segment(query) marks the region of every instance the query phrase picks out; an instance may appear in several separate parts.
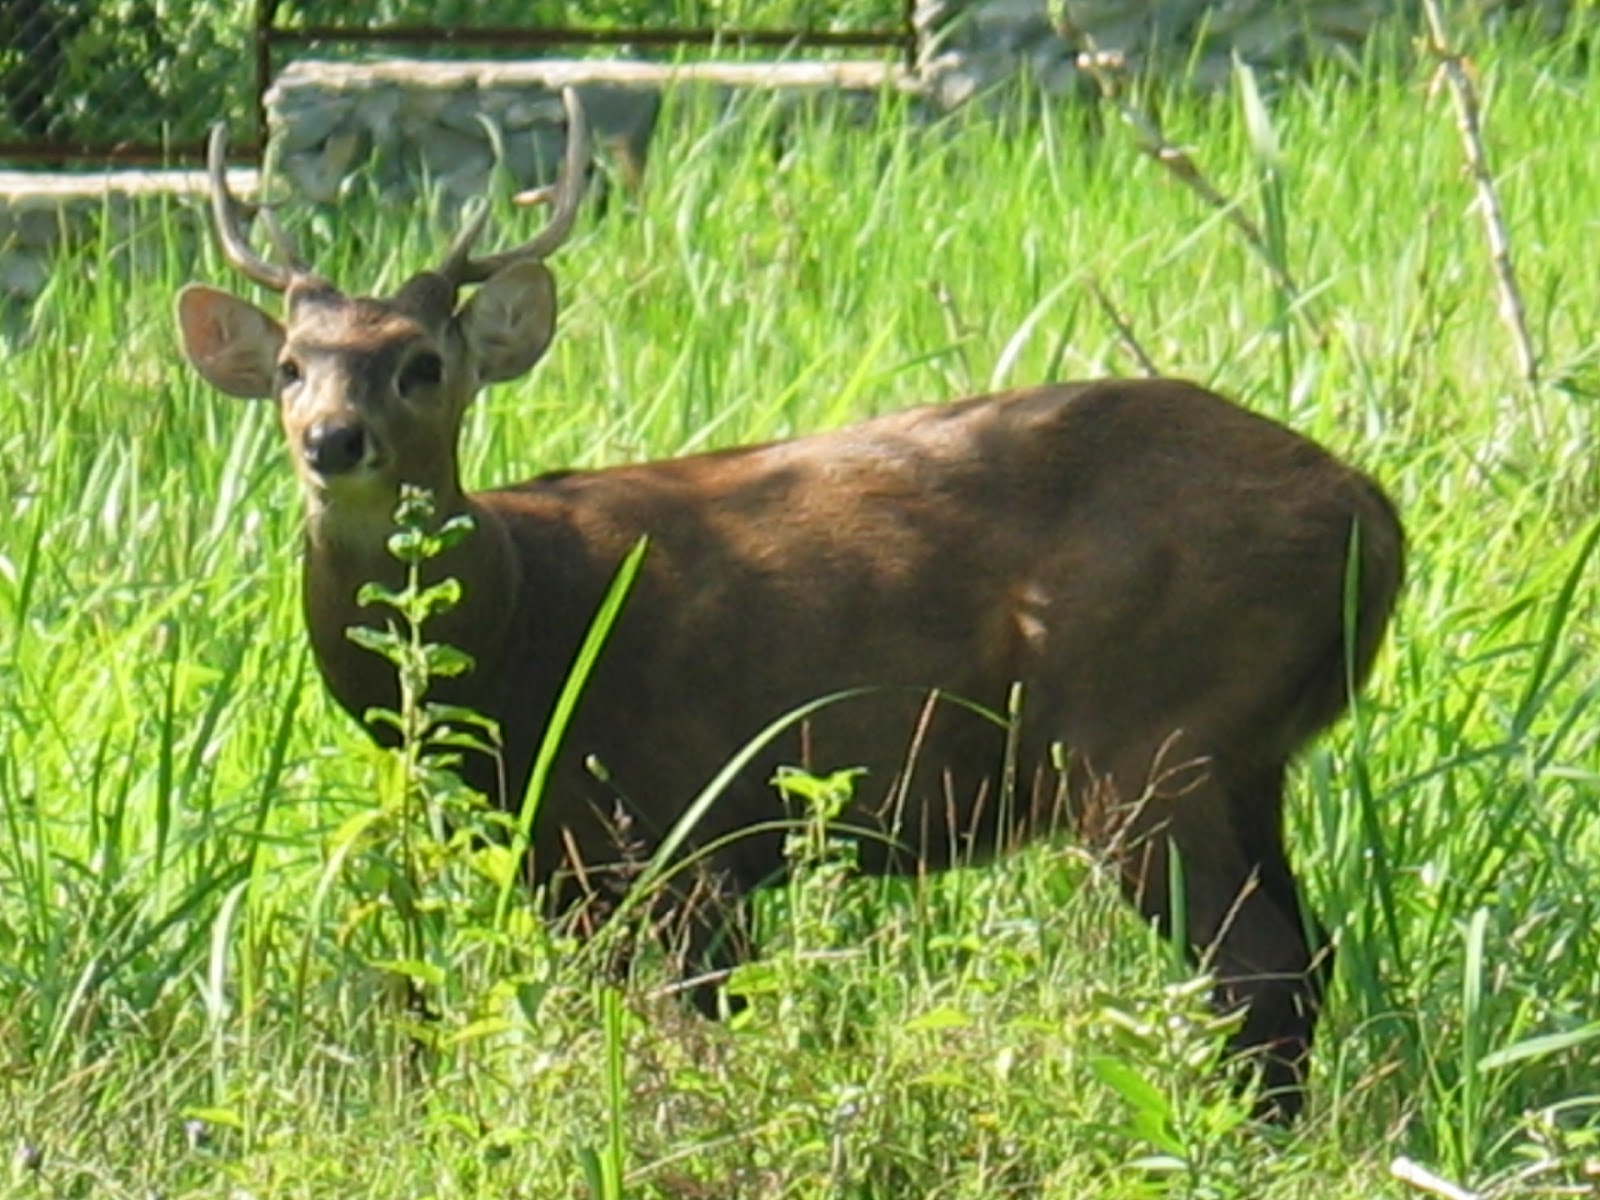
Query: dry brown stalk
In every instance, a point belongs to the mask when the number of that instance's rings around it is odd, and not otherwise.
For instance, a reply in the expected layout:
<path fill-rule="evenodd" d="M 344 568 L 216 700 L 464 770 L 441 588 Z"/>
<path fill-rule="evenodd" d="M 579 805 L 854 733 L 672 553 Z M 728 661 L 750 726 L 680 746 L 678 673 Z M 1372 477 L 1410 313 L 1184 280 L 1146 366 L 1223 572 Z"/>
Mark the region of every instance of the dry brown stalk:
<path fill-rule="evenodd" d="M 1061 35 L 1089 48 L 1078 56 L 1077 66 L 1094 80 L 1106 102 L 1110 104 L 1134 134 L 1138 149 L 1167 171 L 1228 220 L 1262 260 L 1290 308 L 1299 310 L 1301 293 L 1292 276 L 1272 252 L 1264 232 L 1239 203 L 1214 185 L 1184 148 L 1168 140 L 1157 122 L 1122 99 L 1119 74 L 1122 69 L 1121 55 L 1100 52 L 1087 32 L 1061 17 L 1057 22 Z"/>
<path fill-rule="evenodd" d="M 1467 164 L 1477 193 L 1477 207 L 1483 219 L 1498 296 L 1498 310 L 1511 335 L 1521 376 L 1531 389 L 1539 384 L 1539 363 L 1527 325 L 1525 306 L 1517 280 L 1510 241 L 1484 145 L 1480 109 L 1476 91 L 1463 54 L 1452 48 L 1439 0 L 1422 0 L 1429 31 L 1427 49 L 1437 61 L 1439 75 L 1445 80 L 1452 98 Z"/>
<path fill-rule="evenodd" d="M 1115 329 L 1120 340 L 1129 353 L 1135 358 L 1144 374 L 1149 377 L 1158 377 L 1161 373 L 1153 360 L 1147 353 L 1128 322 L 1095 278 L 1091 278 L 1086 282 L 1089 290 Z"/>

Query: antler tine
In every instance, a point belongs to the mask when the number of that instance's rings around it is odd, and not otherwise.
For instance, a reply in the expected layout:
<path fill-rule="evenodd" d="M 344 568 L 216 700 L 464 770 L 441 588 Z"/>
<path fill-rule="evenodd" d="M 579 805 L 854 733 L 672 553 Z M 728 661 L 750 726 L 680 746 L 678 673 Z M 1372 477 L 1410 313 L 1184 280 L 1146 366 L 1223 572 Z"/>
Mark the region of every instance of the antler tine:
<path fill-rule="evenodd" d="M 455 237 L 436 271 L 455 286 L 471 281 L 467 276 L 472 261 L 470 257 L 471 250 L 485 227 L 489 214 L 488 206 L 480 199 L 470 202 L 471 213 L 462 229 Z"/>
<path fill-rule="evenodd" d="M 309 264 L 302 258 L 292 237 L 278 220 L 272 208 L 262 204 L 257 211 L 278 256 L 294 275 L 303 275 L 309 273 Z"/>
<path fill-rule="evenodd" d="M 219 121 L 212 125 L 208 142 L 207 163 L 213 221 L 225 257 L 231 265 L 249 279 L 275 291 L 284 292 L 300 272 L 287 238 L 269 217 L 268 227 L 281 252 L 288 250 L 289 265 L 273 264 L 254 252 L 240 227 L 234 198 L 229 191 L 226 178 L 227 123 Z"/>
<path fill-rule="evenodd" d="M 480 210 L 452 245 L 439 272 L 458 286 L 482 281 L 513 263 L 524 260 L 542 260 L 558 249 L 570 234 L 585 190 L 590 151 L 587 121 L 576 90 L 563 88 L 562 96 L 567 118 L 567 138 L 564 159 L 553 193 L 553 213 L 545 228 L 532 238 L 513 249 L 481 258 L 469 258 L 471 245 L 482 228 L 488 210 Z"/>

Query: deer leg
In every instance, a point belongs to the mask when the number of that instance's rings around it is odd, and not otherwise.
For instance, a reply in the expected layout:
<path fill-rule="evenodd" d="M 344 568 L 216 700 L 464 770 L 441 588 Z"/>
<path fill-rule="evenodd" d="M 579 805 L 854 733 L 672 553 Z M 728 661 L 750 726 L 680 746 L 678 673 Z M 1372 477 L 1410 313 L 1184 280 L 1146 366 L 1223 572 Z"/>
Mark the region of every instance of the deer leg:
<path fill-rule="evenodd" d="M 1291 1120 L 1301 1108 L 1304 1062 L 1309 1050 L 1321 992 L 1292 879 L 1276 828 L 1276 811 L 1271 812 L 1272 832 L 1265 834 L 1253 822 L 1247 837 L 1238 829 L 1239 804 L 1213 774 L 1173 795 L 1148 797 L 1137 813 L 1135 829 L 1122 854 L 1124 886 L 1136 906 L 1171 937 L 1175 913 L 1183 913 L 1183 933 L 1192 954 L 1216 975 L 1216 1004 L 1225 1011 L 1245 1010 L 1244 1022 L 1232 1040 L 1232 1048 L 1257 1060 L 1264 1085 L 1263 1114 Z M 1172 849 L 1177 849 L 1184 887 L 1183 904 L 1175 906 L 1170 891 Z"/>
<path fill-rule="evenodd" d="M 1306 938 L 1311 965 L 1308 977 L 1311 993 L 1313 1023 L 1332 972 L 1334 948 L 1326 927 L 1305 909 L 1284 848 L 1282 815 L 1284 767 L 1280 764 L 1249 774 L 1224 771 L 1233 814 L 1233 826 L 1246 861 L 1252 865 L 1260 885 L 1287 918 Z"/>
<path fill-rule="evenodd" d="M 745 890 L 727 876 L 707 870 L 693 873 L 686 881 L 667 887 L 654 907 L 654 930 L 679 974 L 681 989 L 703 1015 L 716 1019 L 724 1009 L 735 1013 L 744 1007 L 742 998 L 722 993 L 722 986 L 735 967 L 750 957 L 751 946 Z"/>

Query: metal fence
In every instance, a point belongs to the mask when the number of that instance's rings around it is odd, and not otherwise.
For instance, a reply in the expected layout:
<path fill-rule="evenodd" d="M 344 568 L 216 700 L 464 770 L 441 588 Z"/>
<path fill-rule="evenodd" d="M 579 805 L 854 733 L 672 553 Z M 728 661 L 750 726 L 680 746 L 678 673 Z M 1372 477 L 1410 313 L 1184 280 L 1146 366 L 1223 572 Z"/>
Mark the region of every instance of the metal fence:
<path fill-rule="evenodd" d="M 264 125 L 262 100 L 277 68 L 296 55 L 346 59 L 398 53 L 421 57 L 541 57 L 551 53 L 610 53 L 645 58 L 695 49 L 720 53 L 779 52 L 835 57 L 872 51 L 915 62 L 914 0 L 465 0 L 374 0 L 358 6 L 333 0 L 256 0 L 251 7 L 223 0 L 70 0 L 0 0 L 0 165 L 192 162 L 200 159 L 205 129 L 220 115 L 251 136 L 241 139 L 240 154 L 258 154 Z"/>

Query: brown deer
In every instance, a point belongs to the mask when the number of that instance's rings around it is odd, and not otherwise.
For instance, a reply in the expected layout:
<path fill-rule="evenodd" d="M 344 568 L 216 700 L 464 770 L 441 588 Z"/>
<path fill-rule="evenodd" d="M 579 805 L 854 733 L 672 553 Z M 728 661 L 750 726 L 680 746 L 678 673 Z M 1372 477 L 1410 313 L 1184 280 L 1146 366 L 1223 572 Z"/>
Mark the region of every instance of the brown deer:
<path fill-rule="evenodd" d="M 729 904 L 781 873 L 784 801 L 771 782 L 780 765 L 862 769 L 848 815 L 866 872 L 920 869 L 979 859 L 1065 823 L 1112 851 L 1128 896 L 1148 918 L 1181 934 L 1215 971 L 1219 1004 L 1246 1011 L 1234 1044 L 1255 1053 L 1279 1113 L 1294 1114 L 1326 972 L 1321 930 L 1303 913 L 1282 838 L 1283 775 L 1293 753 L 1340 714 L 1369 672 L 1403 576 L 1403 532 L 1381 488 L 1310 441 L 1195 384 L 1168 379 L 1066 383 L 912 409 L 815 436 L 658 462 L 551 474 L 481 493 L 462 489 L 457 447 L 463 411 L 480 387 L 527 373 L 551 342 L 558 307 L 546 259 L 573 226 L 587 153 L 582 113 L 568 94 L 568 149 L 546 229 L 513 251 L 473 258 L 484 215 L 470 219 L 437 268 L 419 273 L 389 298 L 351 297 L 311 272 L 269 218 L 279 263 L 250 249 L 222 175 L 223 131 L 214 130 L 209 162 L 214 220 L 228 261 L 253 281 L 287 295 L 284 323 L 244 300 L 197 283 L 181 290 L 176 309 L 185 355 L 207 381 L 233 396 L 275 398 L 305 500 L 304 609 L 316 660 L 333 697 L 355 717 L 397 700 L 391 667 L 347 638 L 346 628 L 381 619 L 355 601 L 365 581 L 400 582 L 385 543 L 402 483 L 431 488 L 442 515 L 471 514 L 476 532 L 432 565 L 464 583 L 464 602 L 429 629 L 477 663 L 442 692 L 500 722 L 504 753 L 464 763 L 467 781 L 515 805 L 576 647 L 623 558 L 646 535 L 649 549 L 567 733 L 541 806 L 530 872 L 543 883 L 615 858 L 615 813 L 621 805 L 636 835 L 657 844 L 706 784 L 768 723 L 823 695 L 859 689 L 766 745 L 692 830 Z"/>

